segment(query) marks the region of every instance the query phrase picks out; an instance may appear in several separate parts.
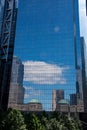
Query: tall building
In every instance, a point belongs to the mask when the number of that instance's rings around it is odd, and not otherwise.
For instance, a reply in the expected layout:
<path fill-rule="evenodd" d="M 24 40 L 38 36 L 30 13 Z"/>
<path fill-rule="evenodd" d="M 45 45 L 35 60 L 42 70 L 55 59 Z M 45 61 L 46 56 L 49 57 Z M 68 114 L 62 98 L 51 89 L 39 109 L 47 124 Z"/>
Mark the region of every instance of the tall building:
<path fill-rule="evenodd" d="M 0 25 L 0 107 L 2 107 L 5 111 L 7 108 L 8 104 L 9 90 L 10 82 L 11 70 L 12 62 L 14 47 L 15 33 L 16 27 L 17 11 L 17 0 L 0 0 L 1 4 L 0 5 L 1 15 L 0 15 L 2 19 L 1 18 Z"/>
<path fill-rule="evenodd" d="M 53 90 L 52 95 L 52 110 L 55 111 L 57 107 L 58 102 L 62 99 L 64 99 L 64 90 Z"/>
<path fill-rule="evenodd" d="M 24 94 L 23 79 L 24 71 L 24 67 L 21 61 L 18 57 L 14 56 L 13 59 L 12 65 L 11 78 L 10 85 L 9 98 L 8 107 L 10 107 L 11 105 L 11 107 L 15 104 L 23 104 L 24 100 Z"/>
<path fill-rule="evenodd" d="M 56 105 L 59 100 L 65 98 L 66 99 L 70 99 L 70 94 L 75 93 L 76 95 L 77 101 L 77 105 L 80 101 L 84 101 L 83 100 L 84 95 L 82 91 L 83 89 L 82 64 L 82 56 L 81 51 L 80 36 L 79 25 L 78 0 L 47 0 L 49 1 L 43 0 L 43 2 L 37 1 L 39 2 L 33 2 L 26 0 L 27 1 L 23 1 L 20 5 L 20 9 L 18 25 L 19 28 L 22 27 L 21 25 L 20 27 L 21 22 L 21 18 L 24 19 L 22 20 L 27 19 L 27 21 L 22 22 L 22 24 L 26 31 L 26 27 L 30 27 L 30 29 L 27 28 L 27 38 L 24 34 L 25 31 L 23 29 L 24 28 L 17 30 L 19 31 L 20 30 L 23 39 L 17 37 L 20 47 L 20 51 L 21 49 L 22 44 L 25 49 L 24 48 L 24 53 L 20 53 L 20 55 L 24 57 L 26 53 L 26 49 L 31 53 L 27 56 L 26 54 L 26 59 L 32 61 L 31 66 L 30 74 L 26 82 L 30 82 L 31 86 L 35 86 L 35 90 L 40 90 L 41 93 L 45 93 L 41 91 L 44 91 L 46 92 L 42 97 L 42 101 L 44 105 L 44 108 L 51 110 L 56 110 Z M 9 88 L 10 72 L 11 64 L 12 60 L 13 50 L 13 45 L 14 33 L 16 21 L 17 8 L 16 7 L 16 0 L 5 0 L 5 8 L 3 20 L 3 26 L 1 33 L 1 52 L 0 54 L 1 58 L 0 75 L 1 73 L 0 84 L 1 84 L 0 91 L 1 95 L 0 98 L 1 106 L 3 103 L 3 105 L 7 104 L 7 97 L 9 92 Z M 3 28 L 9 27 L 10 35 L 9 39 L 6 34 L 7 34 L 8 30 L 3 30 Z M 38 99 L 41 98 L 41 97 L 40 93 L 36 95 L 32 93 L 32 97 L 33 99 L 37 95 Z M 23 8 L 23 2 L 26 7 L 26 3 L 27 2 L 30 4 L 29 8 L 24 7 L 24 11 Z M 25 46 L 24 46 L 25 40 L 29 42 L 29 49 L 27 44 L 26 48 Z M 12 21 L 12 24 L 8 23 L 8 26 L 6 25 L 5 27 L 5 23 L 8 21 Z M 27 12 L 31 12 L 29 14 L 25 15 L 23 15 Z M 61 90 L 61 92 L 56 93 L 57 90 Z M 5 12 L 10 9 L 12 11 L 10 12 Z M 19 77 L 19 81 L 21 85 L 21 80 Z M 44 84 L 45 86 L 46 90 L 43 89 Z M 8 16 L 11 16 L 9 20 L 8 20 Z M 32 62 L 38 60 L 40 62 Z M 30 9 L 26 12 L 25 9 Z M 3 44 L 3 38 L 4 40 L 5 44 Z M 32 64 L 34 64 L 33 69 L 32 68 Z M 12 12 L 12 15 L 9 14 Z M 9 77 L 8 79 L 5 77 Z M 52 96 L 52 92 L 53 90 L 53 94 Z M 40 2 L 39 4 L 37 3 Z M 52 98 L 53 95 L 53 100 Z"/>

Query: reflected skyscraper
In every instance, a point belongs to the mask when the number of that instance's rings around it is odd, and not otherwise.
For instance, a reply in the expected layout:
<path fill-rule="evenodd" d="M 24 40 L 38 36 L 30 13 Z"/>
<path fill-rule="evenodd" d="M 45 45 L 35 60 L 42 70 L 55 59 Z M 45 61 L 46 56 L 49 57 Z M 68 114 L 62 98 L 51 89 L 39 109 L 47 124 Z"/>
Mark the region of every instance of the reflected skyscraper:
<path fill-rule="evenodd" d="M 82 89 L 83 97 L 84 107 L 84 111 L 87 111 L 87 91 L 86 78 L 86 74 L 87 70 L 86 65 L 86 46 L 85 42 L 84 37 L 81 37 L 80 40 L 81 48 L 81 52 L 82 66 Z"/>
<path fill-rule="evenodd" d="M 18 57 L 14 56 L 13 58 L 12 67 L 11 76 L 10 87 L 9 96 L 9 100 L 8 107 L 11 107 L 15 104 L 23 104 L 24 100 L 24 93 L 23 82 L 24 68 L 24 67 L 21 61 Z"/>

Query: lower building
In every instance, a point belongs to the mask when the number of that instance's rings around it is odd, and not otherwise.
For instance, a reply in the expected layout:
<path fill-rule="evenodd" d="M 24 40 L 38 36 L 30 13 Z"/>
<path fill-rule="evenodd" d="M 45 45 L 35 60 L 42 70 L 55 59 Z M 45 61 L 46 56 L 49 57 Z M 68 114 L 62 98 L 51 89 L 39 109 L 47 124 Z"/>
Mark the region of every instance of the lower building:
<path fill-rule="evenodd" d="M 69 113 L 70 114 L 71 113 L 75 113 L 84 112 L 84 106 L 82 102 L 81 101 L 79 105 L 69 105 L 71 104 L 67 101 L 69 100 L 62 99 L 64 100 L 61 100 L 58 102 L 56 111 L 60 112 Z"/>
<path fill-rule="evenodd" d="M 69 112 L 69 102 L 67 100 L 64 99 L 60 100 L 57 104 L 57 106 L 56 111 L 63 112 Z"/>
<path fill-rule="evenodd" d="M 12 108 L 13 108 L 23 111 L 27 112 L 32 111 L 42 111 L 43 110 L 42 103 L 41 103 L 36 100 L 32 100 L 28 103 L 24 104 L 15 104 L 11 103 L 10 106 Z"/>
<path fill-rule="evenodd" d="M 53 90 L 52 93 L 52 110 L 55 111 L 57 106 L 58 101 L 61 101 L 59 100 L 64 99 L 64 90 Z"/>

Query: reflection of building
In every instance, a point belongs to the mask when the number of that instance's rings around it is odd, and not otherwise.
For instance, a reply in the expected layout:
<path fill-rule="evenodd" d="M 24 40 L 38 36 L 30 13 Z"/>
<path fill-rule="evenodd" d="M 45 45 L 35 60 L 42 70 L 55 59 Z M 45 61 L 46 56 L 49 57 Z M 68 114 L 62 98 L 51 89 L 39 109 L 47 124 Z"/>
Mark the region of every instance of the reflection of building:
<path fill-rule="evenodd" d="M 13 56 L 14 44 L 15 35 L 16 25 L 17 11 L 17 7 L 16 2 L 18 1 L 14 0 L 5 0 L 5 2 L 4 4 L 4 0 L 0 0 L 0 2 L 2 2 L 3 6 L 3 8 L 1 10 L 2 16 L 0 17 L 4 18 L 0 21 L 2 23 L 0 27 L 0 106 L 5 110 L 7 109 L 8 103 L 9 92 L 10 80 L 11 72 L 12 60 Z M 0 5 L 1 8 L 1 3 Z"/>
<path fill-rule="evenodd" d="M 61 100 L 57 102 L 57 106 L 56 111 L 63 112 L 68 112 L 69 110 L 69 102 L 67 101 L 68 100 L 62 99 Z"/>
<path fill-rule="evenodd" d="M 23 86 L 23 80 L 24 70 L 24 66 L 21 61 L 18 57 L 14 56 L 13 59 L 12 65 L 11 78 L 11 83 L 15 83 L 19 85 L 19 86 Z"/>
<path fill-rule="evenodd" d="M 75 94 L 70 94 L 70 105 L 76 105 L 77 103 L 77 95 Z"/>
<path fill-rule="evenodd" d="M 28 106 L 28 110 L 31 111 L 42 111 L 42 105 L 38 100 L 34 99 L 33 99 L 27 104 Z"/>
<path fill-rule="evenodd" d="M 84 108 L 83 104 L 80 103 L 79 105 L 70 105 L 68 100 L 63 99 L 61 100 L 57 103 L 57 107 L 56 111 L 62 112 L 66 112 L 64 113 L 68 112 L 69 114 L 75 112 L 84 112 Z M 73 96 L 75 96 L 74 94 Z"/>
<path fill-rule="evenodd" d="M 81 46 L 81 52 L 82 66 L 82 87 L 83 99 L 82 97 L 84 104 L 84 111 L 87 111 L 87 92 L 86 79 L 86 70 L 87 72 L 86 68 L 87 70 L 86 65 L 86 47 L 84 39 L 84 37 L 82 37 L 80 38 Z"/>
<path fill-rule="evenodd" d="M 76 71 L 77 75 L 76 74 L 77 78 L 77 85 L 76 83 L 77 91 L 77 104 L 79 99 L 82 100 L 83 98 L 82 83 L 82 71 L 80 67 L 78 66 Z"/>
<path fill-rule="evenodd" d="M 53 90 L 52 95 L 52 110 L 55 111 L 57 106 L 58 101 L 62 99 L 64 99 L 64 90 Z"/>
<path fill-rule="evenodd" d="M 77 90 L 77 106 L 82 105 L 84 106 L 84 111 L 87 111 L 87 93 L 85 92 L 87 92 L 86 77 L 86 48 L 85 44 L 84 37 L 81 37 L 80 39 L 80 43 L 79 47 L 80 45 L 80 49 L 81 50 L 77 49 L 77 56 L 78 56 L 77 59 L 78 57 L 77 61 L 80 59 L 81 59 L 78 63 L 76 68 L 77 72 L 76 70 L 77 74 L 76 72 L 77 80 L 76 84 Z M 80 57 L 78 55 L 82 55 Z"/>
<path fill-rule="evenodd" d="M 13 57 L 12 69 L 11 76 L 10 86 L 9 99 L 9 105 L 8 105 L 10 108 L 10 104 L 20 104 L 18 103 L 22 104 L 24 99 L 24 93 L 23 82 L 24 68 L 24 67 L 21 61 L 18 57 Z"/>
<path fill-rule="evenodd" d="M 25 104 L 11 104 L 11 107 L 15 108 L 19 110 L 28 112 L 31 111 L 42 111 L 43 110 L 42 105 L 38 100 L 34 99 L 32 99 L 29 103 Z"/>

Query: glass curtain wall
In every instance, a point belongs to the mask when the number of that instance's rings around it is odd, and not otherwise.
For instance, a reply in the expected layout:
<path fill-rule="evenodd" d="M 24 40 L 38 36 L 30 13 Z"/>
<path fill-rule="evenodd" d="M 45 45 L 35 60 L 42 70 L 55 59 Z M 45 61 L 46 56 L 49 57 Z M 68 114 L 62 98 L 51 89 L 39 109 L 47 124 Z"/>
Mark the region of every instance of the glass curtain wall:
<path fill-rule="evenodd" d="M 83 98 L 82 95 L 82 76 L 81 71 L 82 67 L 81 54 L 80 40 L 79 27 L 79 19 L 78 4 L 78 0 L 42 0 L 36 0 L 38 1 L 32 0 L 25 0 L 27 1 L 19 0 L 17 26 L 15 45 L 14 51 L 14 55 L 19 58 L 22 63 L 24 67 L 24 72 L 21 74 L 20 70 L 16 73 L 15 71 L 15 76 L 18 77 L 20 76 L 23 77 L 23 81 L 21 80 L 22 84 L 23 82 L 22 90 L 22 96 L 24 90 L 24 97 L 22 103 L 15 103 L 11 102 L 11 105 L 14 106 L 18 107 L 18 109 L 21 109 L 27 111 L 44 111 L 42 110 L 49 111 L 62 111 L 67 112 L 70 106 L 71 111 L 73 111 L 73 106 L 75 106 L 81 102 Z M 18 94 L 19 95 L 19 91 L 16 91 L 16 99 Z M 16 68 L 18 63 L 16 64 Z M 16 70 L 17 71 L 17 67 Z"/>

